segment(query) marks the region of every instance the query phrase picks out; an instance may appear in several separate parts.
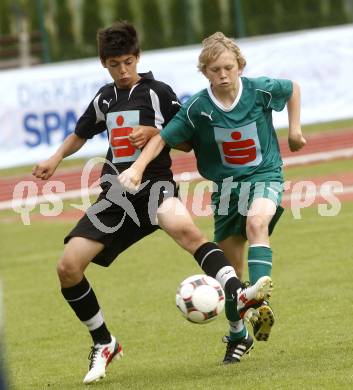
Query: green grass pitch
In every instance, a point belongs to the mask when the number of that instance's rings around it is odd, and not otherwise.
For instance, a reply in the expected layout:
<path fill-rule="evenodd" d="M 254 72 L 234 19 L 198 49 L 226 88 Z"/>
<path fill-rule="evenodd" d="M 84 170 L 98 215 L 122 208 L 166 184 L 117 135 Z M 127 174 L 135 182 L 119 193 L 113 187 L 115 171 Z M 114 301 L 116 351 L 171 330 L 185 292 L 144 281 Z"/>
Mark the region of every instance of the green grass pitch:
<path fill-rule="evenodd" d="M 286 213 L 273 236 L 274 264 L 273 276 L 275 287 L 272 302 L 276 315 L 276 323 L 268 342 L 258 342 L 251 354 L 240 363 L 229 367 L 220 365 L 225 349 L 220 339 L 228 329 L 224 315 L 207 325 L 193 325 L 182 318 L 174 303 L 176 286 L 186 277 L 200 272 L 194 260 L 161 231 L 154 234 L 124 253 L 108 270 L 92 265 L 86 274 L 97 294 L 110 330 L 123 343 L 124 359 L 109 366 L 106 379 L 93 386 L 98 389 L 271 389 L 353 389 L 352 277 L 353 273 L 352 223 L 353 217 L 353 203 L 347 201 L 337 217 L 320 217 L 315 206 L 304 211 L 302 220 L 293 220 L 290 211 Z M 0 275 L 4 291 L 5 315 L 5 341 L 7 368 L 12 388 L 21 390 L 58 389 L 83 389 L 82 379 L 87 369 L 90 337 L 61 296 L 55 270 L 56 261 L 62 250 L 62 238 L 74 223 L 37 221 L 28 226 L 12 222 L 5 218 L 1 223 L 1 252 Z M 207 218 L 198 218 L 197 223 L 208 236 L 212 237 L 212 220 Z"/>

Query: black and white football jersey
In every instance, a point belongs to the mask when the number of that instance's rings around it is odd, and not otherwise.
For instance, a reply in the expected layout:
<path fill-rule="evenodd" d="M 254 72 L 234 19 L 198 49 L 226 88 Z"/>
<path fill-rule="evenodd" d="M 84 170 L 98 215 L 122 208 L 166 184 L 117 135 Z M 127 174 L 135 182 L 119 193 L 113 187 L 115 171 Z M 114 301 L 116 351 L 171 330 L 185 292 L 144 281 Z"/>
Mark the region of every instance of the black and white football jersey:
<path fill-rule="evenodd" d="M 137 158 L 141 152 L 130 143 L 128 137 L 133 128 L 138 125 L 152 126 L 161 129 L 166 125 L 179 110 L 180 104 L 171 87 L 160 81 L 155 80 L 152 73 L 140 74 L 141 78 L 138 83 L 130 89 L 120 89 L 113 83 L 106 84 L 98 92 L 76 124 L 75 134 L 83 139 L 88 139 L 107 130 L 109 143 L 106 159 L 114 164 L 115 168 L 120 172 L 128 168 Z M 166 146 L 162 151 L 146 168 L 142 181 L 159 178 L 168 179 L 172 178 L 171 168 L 171 159 L 169 155 L 170 148 Z M 105 163 L 102 170 L 102 174 L 116 174 L 109 163 Z"/>

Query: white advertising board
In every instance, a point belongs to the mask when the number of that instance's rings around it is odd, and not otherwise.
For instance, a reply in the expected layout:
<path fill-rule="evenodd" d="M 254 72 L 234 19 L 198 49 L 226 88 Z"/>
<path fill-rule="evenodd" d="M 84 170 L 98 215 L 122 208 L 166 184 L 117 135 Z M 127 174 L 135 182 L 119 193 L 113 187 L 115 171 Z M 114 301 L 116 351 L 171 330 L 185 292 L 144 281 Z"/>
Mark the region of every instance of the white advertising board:
<path fill-rule="evenodd" d="M 104 84 L 111 81 L 109 75 L 97 59 L 90 59 L 0 72 L 0 168 L 33 163 L 46 158 L 52 154 L 67 135 L 74 130 L 75 123 L 97 91 Z M 238 40 L 238 44 L 247 60 L 244 75 L 248 77 L 266 76 L 296 80 L 301 85 L 302 99 L 302 123 L 312 123 L 353 117 L 353 26 L 348 26 L 337 27 Z M 207 81 L 196 69 L 200 46 L 196 46 L 162 50 L 142 53 L 138 71 L 142 72 L 152 70 L 156 78 L 171 85 L 182 101 L 207 85 Z M 76 156 L 88 156 L 106 154 L 107 143 L 104 136 L 97 136 L 86 144 Z M 284 111 L 275 115 L 275 126 L 286 126 L 288 114 Z"/>

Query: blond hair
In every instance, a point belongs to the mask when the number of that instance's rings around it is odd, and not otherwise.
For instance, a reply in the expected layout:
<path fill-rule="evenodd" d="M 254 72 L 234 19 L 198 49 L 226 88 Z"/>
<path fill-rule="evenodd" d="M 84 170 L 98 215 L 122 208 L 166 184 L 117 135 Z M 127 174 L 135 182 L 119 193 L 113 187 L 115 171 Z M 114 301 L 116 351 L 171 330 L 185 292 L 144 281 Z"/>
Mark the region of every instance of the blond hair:
<path fill-rule="evenodd" d="M 233 39 L 227 37 L 221 32 L 216 32 L 202 41 L 202 45 L 203 47 L 199 57 L 198 69 L 202 72 L 204 72 L 207 65 L 211 62 L 217 59 L 220 54 L 226 50 L 233 52 L 238 62 L 239 70 L 242 70 L 246 65 L 246 61 L 239 48 L 235 43 Z"/>

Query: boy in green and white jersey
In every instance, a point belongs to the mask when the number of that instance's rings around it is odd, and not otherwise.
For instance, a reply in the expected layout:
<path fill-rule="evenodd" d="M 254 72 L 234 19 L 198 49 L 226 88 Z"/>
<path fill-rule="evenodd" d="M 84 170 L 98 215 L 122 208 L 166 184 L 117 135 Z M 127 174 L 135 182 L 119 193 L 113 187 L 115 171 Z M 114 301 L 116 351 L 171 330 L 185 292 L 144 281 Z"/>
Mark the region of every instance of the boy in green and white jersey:
<path fill-rule="evenodd" d="M 119 181 L 127 187 L 139 185 L 144 169 L 166 144 L 172 147 L 185 141 L 189 142 L 195 153 L 198 169 L 202 176 L 214 182 L 215 190 L 212 195 L 212 202 L 215 207 L 214 215 L 215 225 L 215 239 L 236 270 L 239 279 L 243 275 L 245 242 L 249 242 L 248 255 L 248 264 L 250 283 L 254 284 L 261 277 L 272 273 L 272 252 L 270 245 L 269 236 L 282 211 L 280 204 L 283 190 L 282 163 L 277 137 L 272 123 L 272 110 L 281 111 L 287 105 L 289 128 L 288 140 L 291 151 L 300 150 L 306 143 L 301 131 L 300 120 L 300 90 L 297 84 L 289 80 L 272 79 L 267 77 L 253 78 L 240 77 L 246 63 L 245 59 L 234 41 L 219 32 L 203 40 L 203 48 L 199 58 L 199 69 L 210 82 L 209 87 L 199 92 L 190 99 L 162 131 L 151 139 L 133 165 L 119 176 Z M 274 316 L 271 308 L 266 304 L 260 307 L 255 317 L 250 318 L 257 340 L 267 340 L 274 321 Z M 233 362 L 235 353 L 246 336 L 246 329 L 241 319 L 234 317 L 230 323 L 230 333 L 226 340 L 228 344 L 224 362 Z"/>
<path fill-rule="evenodd" d="M 249 194 L 250 200 L 261 197 L 269 198 L 278 206 L 280 205 L 283 181 L 281 168 L 282 164 L 277 137 L 272 122 L 272 110 L 280 111 L 284 108 L 293 91 L 292 81 L 286 80 L 277 80 L 263 77 L 258 79 L 238 78 L 238 96 L 229 107 L 224 106 L 216 97 L 213 92 L 211 86 L 194 95 L 173 119 L 170 125 L 161 132 L 161 136 L 166 143 L 173 147 L 181 140 L 190 142 L 194 150 L 197 161 L 197 166 L 201 175 L 215 183 L 212 201 L 215 207 L 215 241 L 220 242 L 234 234 L 241 234 L 246 237 L 245 225 L 248 206 L 242 200 L 246 201 L 248 197 L 242 195 Z M 250 278 L 252 283 L 256 282 L 257 276 L 250 272 Z M 237 274 L 243 274 L 237 264 Z M 277 216 L 282 212 L 280 206 L 277 212 Z"/>

